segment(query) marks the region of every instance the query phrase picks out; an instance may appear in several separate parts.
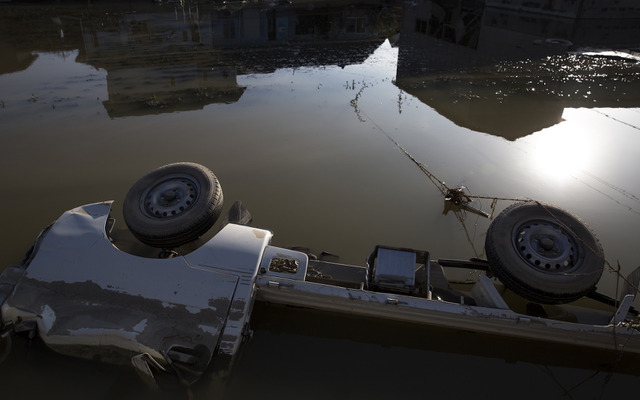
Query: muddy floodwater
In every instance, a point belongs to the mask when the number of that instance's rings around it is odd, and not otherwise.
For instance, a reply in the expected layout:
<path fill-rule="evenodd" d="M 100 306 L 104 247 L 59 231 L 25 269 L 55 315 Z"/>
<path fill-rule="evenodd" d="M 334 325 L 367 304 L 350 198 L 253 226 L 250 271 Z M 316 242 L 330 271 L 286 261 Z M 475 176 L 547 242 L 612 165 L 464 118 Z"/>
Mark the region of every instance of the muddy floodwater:
<path fill-rule="evenodd" d="M 621 276 L 640 266 L 640 7 L 633 1 L 552 2 L 548 1 L 329 1 L 294 0 L 254 2 L 112 2 L 0 3 L 0 269 L 20 262 L 42 228 L 76 205 L 114 199 L 114 237 L 119 248 L 146 256 L 157 255 L 134 239 L 121 218 L 121 204 L 130 186 L 148 171 L 171 162 L 192 161 L 209 167 L 222 183 L 226 210 L 238 199 L 253 213 L 253 226 L 272 230 L 276 247 L 303 246 L 315 254 L 326 252 L 339 262 L 362 265 L 375 244 L 430 250 L 431 258 L 485 258 L 484 239 L 491 219 L 470 211 L 445 209 L 445 191 L 463 187 L 473 207 L 493 217 L 515 201 L 533 199 L 558 205 L 583 219 L 600 239 L 607 262 L 597 290 L 616 298 Z M 321 313 L 260 303 L 255 305 L 251 325 L 253 335 L 224 379 L 203 379 L 191 387 L 163 393 L 152 392 L 131 368 L 56 355 L 36 339 L 17 338 L 0 368 L 1 398 L 87 398 L 110 399 L 170 398 L 223 399 L 459 399 L 463 398 L 536 399 L 615 399 L 637 392 L 640 382 L 640 359 L 618 358 L 618 354 L 492 338 L 476 334 Z M 460 284 L 475 281 L 480 271 L 451 271 L 447 274 Z"/>

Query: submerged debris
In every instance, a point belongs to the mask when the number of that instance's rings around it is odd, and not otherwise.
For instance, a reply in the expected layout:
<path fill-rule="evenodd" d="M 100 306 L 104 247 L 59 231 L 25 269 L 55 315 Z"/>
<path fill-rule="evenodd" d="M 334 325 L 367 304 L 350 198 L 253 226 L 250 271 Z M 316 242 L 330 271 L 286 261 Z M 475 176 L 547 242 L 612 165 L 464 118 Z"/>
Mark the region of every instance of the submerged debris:
<path fill-rule="evenodd" d="M 298 270 L 299 264 L 298 260 L 293 259 L 279 258 L 274 257 L 271 261 L 269 266 L 269 270 L 274 272 L 287 273 L 295 274 Z"/>
<path fill-rule="evenodd" d="M 461 186 L 458 188 L 449 188 L 445 194 L 443 215 L 444 213 L 445 215 L 450 211 L 456 211 L 465 210 L 487 218 L 491 218 L 489 214 L 481 210 L 475 208 L 469 205 L 471 201 L 471 196 L 465 193 L 466 187 Z"/>

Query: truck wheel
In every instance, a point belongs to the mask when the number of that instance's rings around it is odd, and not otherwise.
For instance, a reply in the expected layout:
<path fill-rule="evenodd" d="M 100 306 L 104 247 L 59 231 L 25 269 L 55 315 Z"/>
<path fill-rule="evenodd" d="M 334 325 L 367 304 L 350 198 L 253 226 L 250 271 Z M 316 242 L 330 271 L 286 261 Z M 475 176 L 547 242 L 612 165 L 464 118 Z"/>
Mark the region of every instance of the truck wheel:
<path fill-rule="evenodd" d="M 559 304 L 574 301 L 594 290 L 604 270 L 604 255 L 600 243 L 588 227 L 579 219 L 566 211 L 551 205 L 537 202 L 525 202 L 512 205 L 499 214 L 487 230 L 485 249 L 490 268 L 506 287 L 522 297 L 542 304 Z"/>
<path fill-rule="evenodd" d="M 150 172 L 135 183 L 126 195 L 123 207 L 123 217 L 130 230 L 140 241 L 153 247 L 172 248 L 193 241 L 209 230 L 216 221 L 222 211 L 223 201 L 222 189 L 215 175 L 206 167 L 193 163 L 181 162 L 163 166 Z"/>

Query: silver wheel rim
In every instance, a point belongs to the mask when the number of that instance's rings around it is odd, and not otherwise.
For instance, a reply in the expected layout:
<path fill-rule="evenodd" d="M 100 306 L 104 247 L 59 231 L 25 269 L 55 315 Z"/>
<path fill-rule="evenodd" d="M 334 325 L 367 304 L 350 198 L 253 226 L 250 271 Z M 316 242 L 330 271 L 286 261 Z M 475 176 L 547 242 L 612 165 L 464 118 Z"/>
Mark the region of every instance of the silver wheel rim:
<path fill-rule="evenodd" d="M 148 217 L 162 219 L 166 219 L 175 217 L 191 209 L 199 197 L 200 189 L 198 182 L 190 176 L 186 175 L 174 175 L 165 178 L 146 190 L 141 197 L 140 206 L 142 212 Z"/>
<path fill-rule="evenodd" d="M 578 244 L 572 235 L 554 222 L 543 220 L 533 220 L 519 225 L 512 236 L 513 240 L 513 245 L 518 254 L 527 265 L 535 269 L 547 272 L 567 273 L 572 271 L 579 264 Z"/>

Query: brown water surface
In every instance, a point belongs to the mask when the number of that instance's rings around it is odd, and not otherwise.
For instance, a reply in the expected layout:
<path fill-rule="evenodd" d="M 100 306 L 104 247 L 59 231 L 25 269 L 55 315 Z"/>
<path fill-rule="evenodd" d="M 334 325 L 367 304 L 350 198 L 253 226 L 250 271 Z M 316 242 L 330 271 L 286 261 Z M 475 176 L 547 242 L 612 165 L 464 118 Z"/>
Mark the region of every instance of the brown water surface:
<path fill-rule="evenodd" d="M 472 213 L 444 213 L 443 189 L 464 186 L 474 198 L 472 205 L 494 215 L 518 199 L 534 199 L 555 204 L 581 217 L 599 237 L 610 265 L 625 275 L 640 265 L 637 234 L 640 223 L 640 75 L 638 9 L 623 13 L 613 7 L 594 18 L 578 18 L 578 9 L 525 12 L 462 1 L 371 2 L 367 3 L 293 1 L 274 3 L 112 3 L 0 4 L 0 165 L 2 172 L 0 219 L 1 267 L 19 262 L 40 230 L 66 210 L 90 202 L 115 199 L 116 237 L 126 250 L 146 252 L 128 233 L 120 215 L 120 205 L 130 185 L 151 169 L 176 161 L 195 161 L 211 168 L 222 183 L 227 208 L 238 199 L 253 213 L 253 225 L 274 231 L 274 245 L 306 247 L 339 255 L 342 263 L 362 264 L 375 244 L 428 249 L 433 258 L 481 258 L 489 220 Z M 468 333 L 448 332 L 257 305 L 253 321 L 254 335 L 221 388 L 219 382 L 206 379 L 191 390 L 195 398 L 496 398 L 613 398 L 638 390 L 637 359 L 616 365 L 615 354 L 586 354 L 581 350 L 493 340 Z M 6 398 L 156 398 L 129 369 L 68 358 L 52 353 L 36 342 L 29 346 L 19 340 L 0 369 L 0 389 Z M 615 297 L 619 276 L 607 267 L 598 289 Z M 477 272 L 450 272 L 457 281 L 474 280 Z M 603 363 L 615 363 L 616 373 L 608 373 Z"/>

